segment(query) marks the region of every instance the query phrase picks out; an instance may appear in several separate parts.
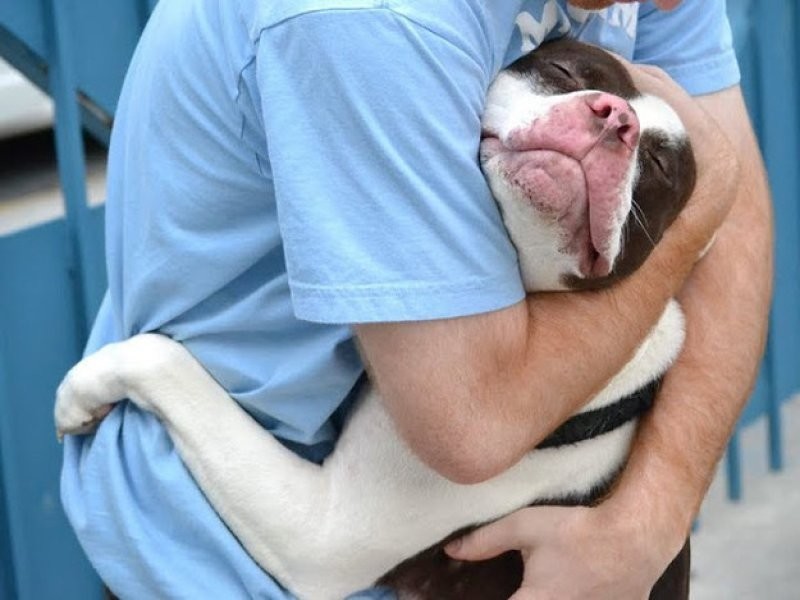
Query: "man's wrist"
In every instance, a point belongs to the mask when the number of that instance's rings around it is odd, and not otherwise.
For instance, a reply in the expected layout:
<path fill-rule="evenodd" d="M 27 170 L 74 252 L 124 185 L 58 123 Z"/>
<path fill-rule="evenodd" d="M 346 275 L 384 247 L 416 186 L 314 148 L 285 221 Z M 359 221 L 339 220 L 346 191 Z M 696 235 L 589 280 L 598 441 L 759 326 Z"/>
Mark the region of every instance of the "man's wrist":
<path fill-rule="evenodd" d="M 609 526 L 647 552 L 647 557 L 654 561 L 659 568 L 674 557 L 683 545 L 689 533 L 696 512 L 697 498 L 691 498 L 686 489 L 679 491 L 663 489 L 654 490 L 638 481 L 634 484 L 623 478 L 615 489 L 613 493 L 599 508 L 605 512 L 604 518 L 608 521 Z M 650 483 L 656 483 L 654 478 Z"/>

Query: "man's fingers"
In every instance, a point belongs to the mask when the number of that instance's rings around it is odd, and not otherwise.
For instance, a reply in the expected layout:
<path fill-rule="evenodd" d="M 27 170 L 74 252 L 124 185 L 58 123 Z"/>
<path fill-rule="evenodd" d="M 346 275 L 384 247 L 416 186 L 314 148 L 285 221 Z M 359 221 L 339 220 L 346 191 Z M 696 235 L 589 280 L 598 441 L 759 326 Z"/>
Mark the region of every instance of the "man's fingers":
<path fill-rule="evenodd" d="M 654 2 L 659 9 L 665 11 L 670 11 L 676 8 L 681 2 L 681 0 L 654 0 Z"/>
<path fill-rule="evenodd" d="M 638 63 L 628 65 L 628 70 L 635 85 L 639 91 L 657 96 L 668 101 L 671 103 L 677 99 L 684 100 L 689 97 L 685 90 L 670 77 L 670 75 L 660 68 L 655 66 Z"/>
<path fill-rule="evenodd" d="M 479 528 L 469 534 L 452 542 L 446 546 L 445 551 L 453 558 L 464 560 L 484 560 L 492 558 L 510 550 L 516 550 L 526 547 L 530 547 L 537 528 L 534 524 L 535 517 L 532 509 L 522 509 L 488 525 Z"/>
<path fill-rule="evenodd" d="M 635 82 L 642 83 L 642 82 L 649 83 L 656 85 L 677 85 L 671 77 L 661 68 L 657 66 L 638 63 L 631 68 L 632 76 Z"/>

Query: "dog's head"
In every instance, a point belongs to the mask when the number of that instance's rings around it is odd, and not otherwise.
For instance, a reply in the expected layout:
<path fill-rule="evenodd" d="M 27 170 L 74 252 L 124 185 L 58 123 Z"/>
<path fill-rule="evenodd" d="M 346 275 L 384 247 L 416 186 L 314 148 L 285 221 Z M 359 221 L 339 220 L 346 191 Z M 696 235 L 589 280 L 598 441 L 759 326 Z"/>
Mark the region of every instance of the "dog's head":
<path fill-rule="evenodd" d="M 638 92 L 625 68 L 606 51 L 574 41 L 563 40 L 544 45 L 502 71 L 489 89 L 480 152 L 481 164 L 518 254 L 523 281 L 528 291 L 600 288 L 636 271 L 686 203 L 695 185 L 696 166 L 686 131 L 677 115 L 664 100 Z"/>

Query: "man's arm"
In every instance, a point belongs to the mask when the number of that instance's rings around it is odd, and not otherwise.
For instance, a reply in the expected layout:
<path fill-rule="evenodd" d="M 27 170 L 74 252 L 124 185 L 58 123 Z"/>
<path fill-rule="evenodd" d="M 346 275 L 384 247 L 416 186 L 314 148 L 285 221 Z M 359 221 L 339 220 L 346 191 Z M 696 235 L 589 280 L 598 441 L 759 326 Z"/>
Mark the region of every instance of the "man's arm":
<path fill-rule="evenodd" d="M 687 318 L 687 341 L 678 362 L 669 372 L 653 409 L 641 425 L 627 466 L 610 497 L 595 509 L 545 507 L 524 509 L 472 534 L 448 550 L 455 558 L 475 560 L 490 558 L 510 549 L 522 549 L 526 560 L 526 580 L 516 599 L 552 591 L 557 597 L 628 598 L 643 597 L 682 546 L 733 427 L 753 385 L 765 341 L 772 284 L 772 234 L 770 197 L 761 158 L 746 112 L 739 87 L 697 99 L 724 127 L 739 155 L 742 175 L 734 206 L 717 235 L 714 245 L 692 274 L 680 296 Z"/>
<path fill-rule="evenodd" d="M 678 292 L 699 254 L 725 215 L 734 196 L 737 170 L 735 156 L 724 136 L 674 83 L 669 98 L 687 125 L 698 162 L 698 185 L 687 207 L 642 268 L 612 289 L 600 292 L 538 295 L 507 309 L 471 317 L 423 322 L 362 325 L 355 328 L 375 380 L 401 434 L 424 462 L 447 477 L 465 484 L 485 480 L 508 468 L 594 395 L 621 369 L 661 314 L 667 300 Z"/>
<path fill-rule="evenodd" d="M 687 317 L 687 337 L 685 347 L 677 363 L 669 372 L 653 410 L 643 423 L 627 468 L 615 493 L 616 501 L 638 508 L 642 518 L 674 529 L 671 539 L 676 546 L 681 543 L 698 509 L 731 432 L 753 385 L 765 343 L 772 286 L 772 233 L 770 196 L 762 162 L 739 87 L 697 99 L 720 123 L 739 153 L 741 168 L 741 180 L 736 201 L 707 256 L 700 262 L 679 296 Z"/>

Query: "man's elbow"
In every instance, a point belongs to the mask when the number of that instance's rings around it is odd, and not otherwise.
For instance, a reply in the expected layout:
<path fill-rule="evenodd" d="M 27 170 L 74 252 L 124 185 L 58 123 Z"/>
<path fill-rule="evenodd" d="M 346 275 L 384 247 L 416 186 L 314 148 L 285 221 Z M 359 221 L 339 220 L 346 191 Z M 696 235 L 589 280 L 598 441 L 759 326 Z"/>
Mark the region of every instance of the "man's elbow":
<path fill-rule="evenodd" d="M 448 426 L 434 430 L 417 429 L 413 432 L 403 432 L 403 436 L 419 460 L 443 477 L 455 483 L 465 485 L 477 484 L 496 477 L 514 465 L 532 447 L 518 424 L 498 424 L 492 416 L 475 416 L 470 422 L 452 423 Z"/>
<path fill-rule="evenodd" d="M 497 476 L 511 466 L 508 461 L 489 454 L 479 453 L 474 447 L 470 447 L 468 443 L 461 443 L 453 446 L 450 452 L 444 453 L 429 457 L 420 457 L 430 467 L 443 477 L 456 484 L 467 485 L 479 484 Z"/>

